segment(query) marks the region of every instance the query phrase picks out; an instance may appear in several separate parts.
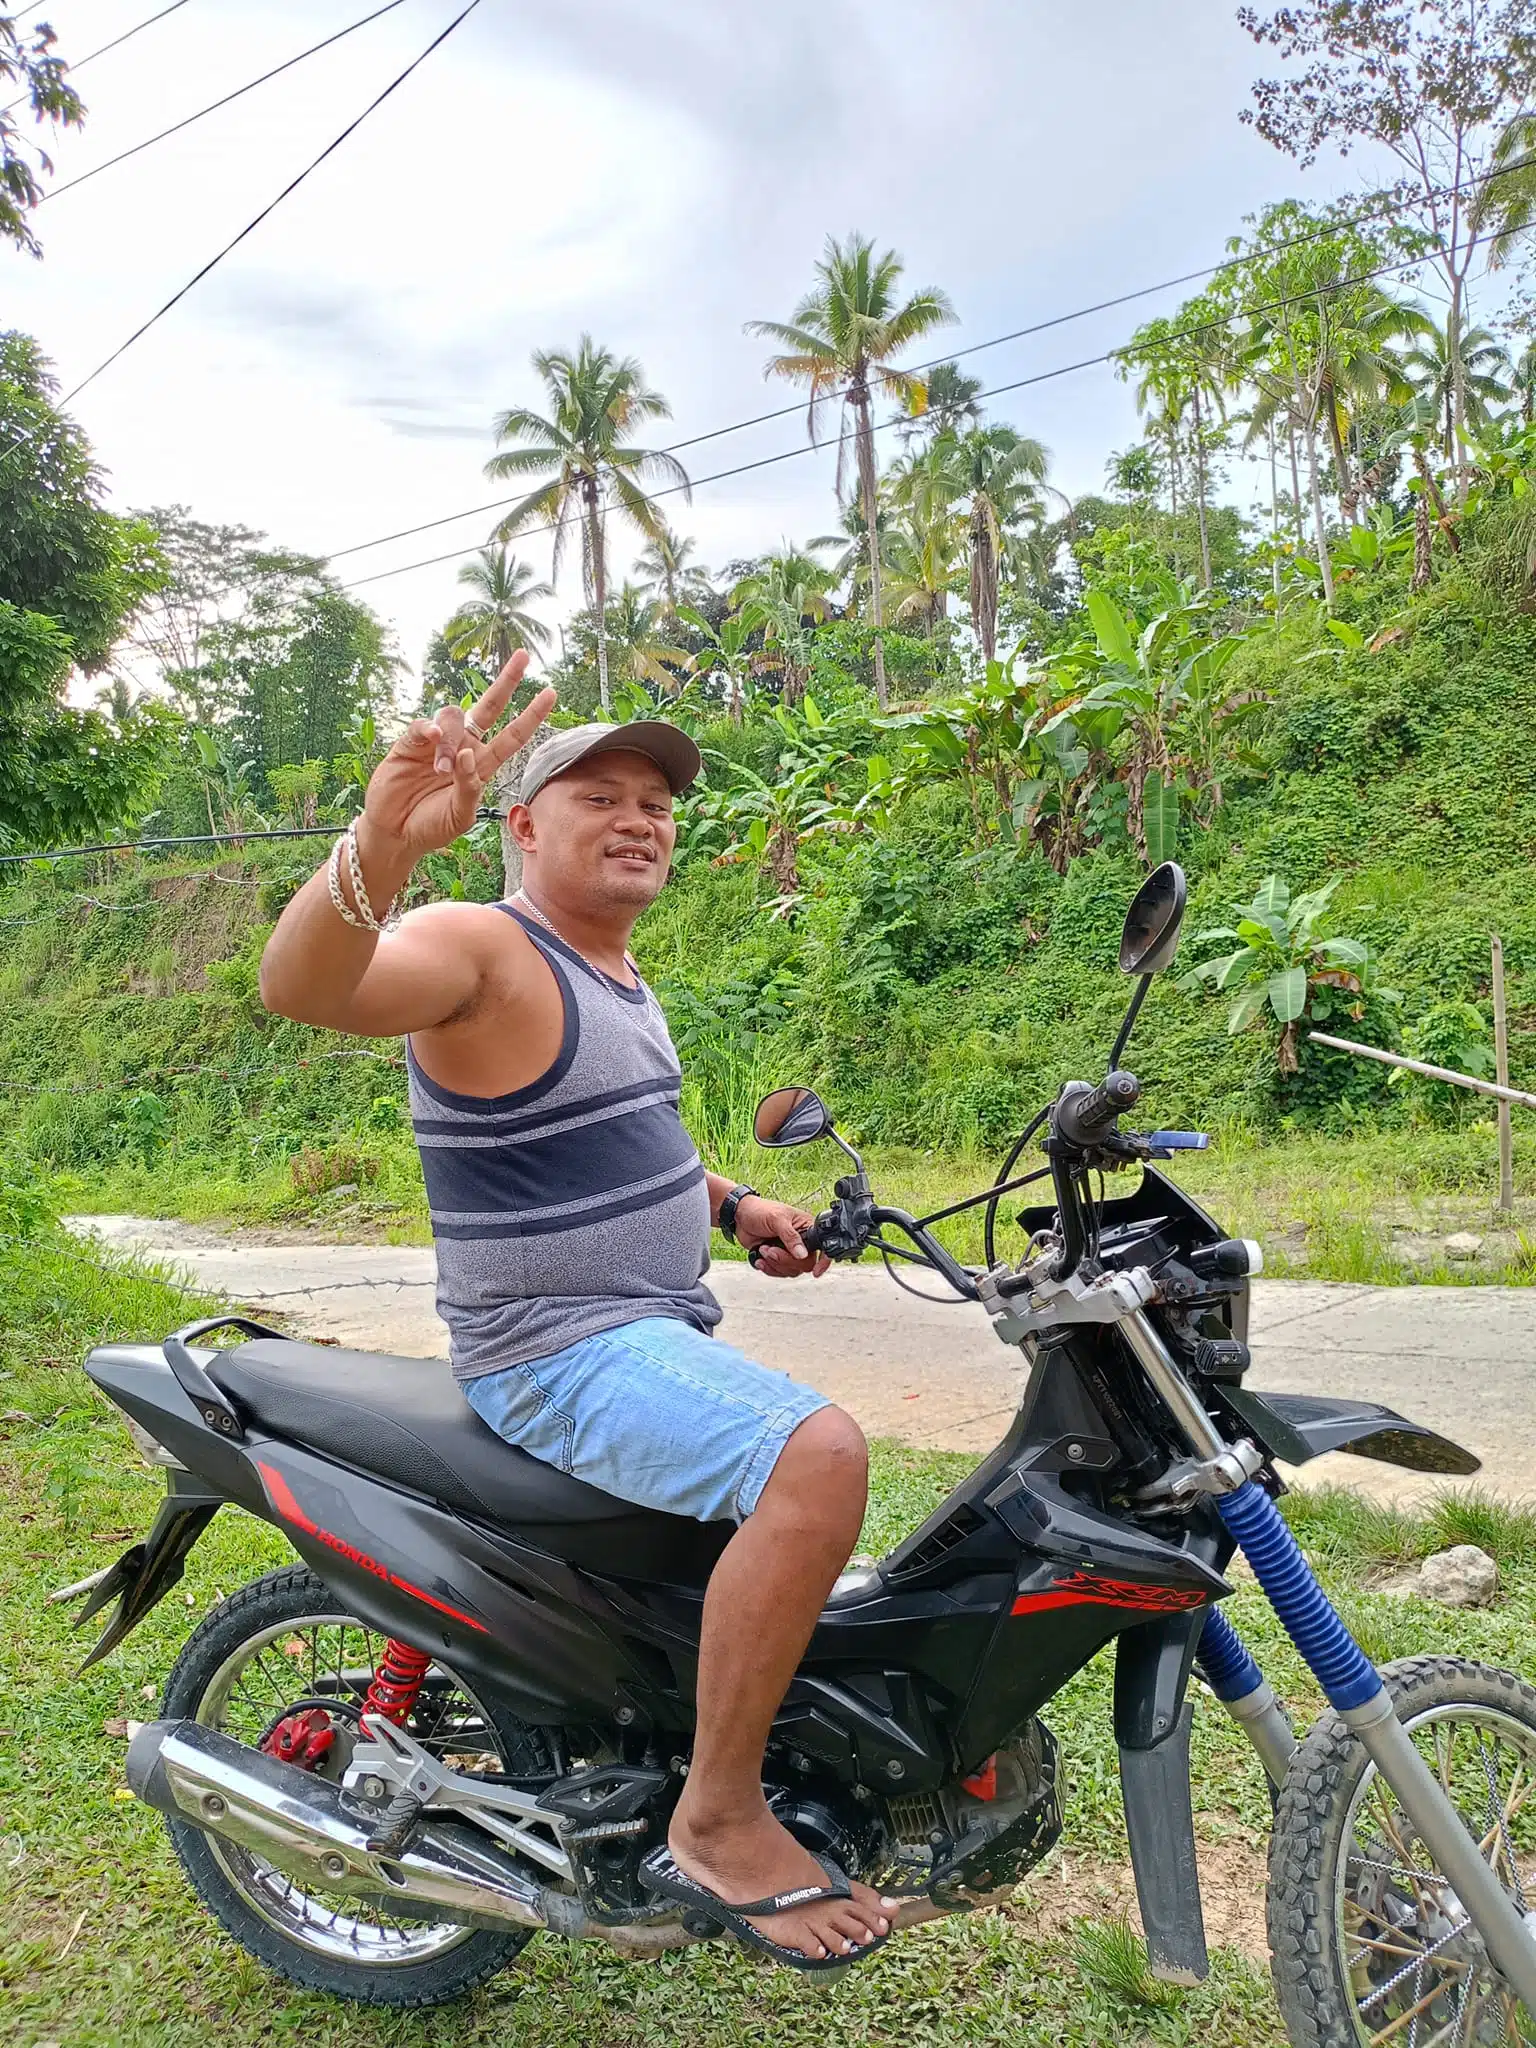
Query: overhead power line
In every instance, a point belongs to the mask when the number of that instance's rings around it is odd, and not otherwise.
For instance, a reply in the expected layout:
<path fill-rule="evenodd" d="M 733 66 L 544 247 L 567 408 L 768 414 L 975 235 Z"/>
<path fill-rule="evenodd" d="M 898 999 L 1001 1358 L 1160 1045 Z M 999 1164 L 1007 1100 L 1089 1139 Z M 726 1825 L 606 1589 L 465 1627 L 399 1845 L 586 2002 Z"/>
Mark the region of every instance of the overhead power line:
<path fill-rule="evenodd" d="M 64 183 L 54 185 L 39 204 L 54 199 L 191 126 L 336 43 L 403 4 L 406 0 L 386 0 L 386 4 L 381 6 L 188 116 Z"/>
<path fill-rule="evenodd" d="M 171 3 L 69 66 L 70 72 L 76 72 L 103 55 L 127 42 L 152 25 L 178 10 L 188 0 L 171 0 Z"/>
<path fill-rule="evenodd" d="M 822 444 L 809 442 L 690 480 L 687 485 L 668 485 L 647 494 L 653 501 L 816 453 Z M 1110 363 L 1128 353 L 1124 343 L 1116 348 L 982 390 L 978 397 L 994 398 Z M 1190 339 L 1231 325 L 1236 321 L 1309 301 L 1316 295 L 1308 290 L 1238 308 L 1217 318 L 1170 330 L 1164 340 Z M 460 560 L 477 551 L 475 547 L 460 548 L 355 579 L 341 587 L 350 590 L 449 561 Z M 1346 290 L 1388 274 L 1419 265 L 1427 259 L 1419 253 L 1337 281 L 1329 290 Z M 523 529 L 518 537 L 547 532 L 578 523 L 582 514 L 569 514 L 560 520 L 542 522 Z M 900 416 L 876 423 L 871 431 L 878 433 L 904 423 Z M 1496 230 L 1470 240 L 1468 250 L 1499 237 Z"/>
<path fill-rule="evenodd" d="M 1244 266 L 1255 259 L 1252 254 L 1235 256 L 999 334 L 912 366 L 914 374 L 1111 310 Z M 474 506 L 327 553 L 323 559 L 332 562 L 465 519 L 501 510 L 517 501 L 514 495 Z M 1369 207 L 1352 216 L 1329 222 L 1257 254 L 1272 258 L 1331 235 L 1348 232 L 1402 206 L 1397 194 L 1383 194 Z M 806 411 L 804 399 L 673 442 L 657 452 L 675 456 L 688 449 Z M 1526 156 L 1482 176 L 1435 189 L 1435 196 L 1443 199 L 1532 166 L 1536 157 Z M 832 403 L 849 395 L 845 389 L 828 393 L 824 402 Z M 1433 260 L 1429 251 L 1396 267 L 1406 268 L 1417 262 Z"/>
<path fill-rule="evenodd" d="M 343 130 L 244 227 L 118 347 L 59 401 L 60 408 L 68 404 L 127 352 L 244 241 L 346 141 L 478 7 L 481 0 L 469 0 L 459 13 Z"/>
<path fill-rule="evenodd" d="M 67 66 L 68 72 L 72 75 L 103 55 L 127 42 L 144 30 L 187 4 L 187 0 L 172 0 L 170 4 L 75 62 Z M 10 113 L 28 102 L 29 94 L 23 96 L 8 104 L 3 111 Z"/>

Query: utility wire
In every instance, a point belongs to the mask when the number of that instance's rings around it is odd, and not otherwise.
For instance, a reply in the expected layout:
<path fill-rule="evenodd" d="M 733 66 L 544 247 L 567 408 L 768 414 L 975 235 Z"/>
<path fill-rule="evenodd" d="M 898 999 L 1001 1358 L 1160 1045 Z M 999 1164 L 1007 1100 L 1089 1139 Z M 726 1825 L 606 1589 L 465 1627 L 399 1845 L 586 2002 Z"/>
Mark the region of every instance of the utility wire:
<path fill-rule="evenodd" d="M 178 10 L 188 0 L 172 0 L 169 4 L 110 41 L 94 50 L 68 67 L 71 72 L 76 72 L 94 60 L 127 42 L 144 30 Z"/>
<path fill-rule="evenodd" d="M 334 44 L 403 4 L 405 0 L 389 0 L 381 6 L 181 120 L 74 178 L 52 187 L 39 203 L 45 203 L 81 185 L 189 127 Z"/>
<path fill-rule="evenodd" d="M 687 485 L 667 485 L 647 494 L 654 501 L 815 453 L 823 444 L 807 443 L 691 480 Z M 1192 338 L 1258 315 L 1314 299 L 1316 292 L 1302 291 L 1239 308 L 1226 315 L 1171 331 L 1163 338 L 1168 341 Z M 1125 357 L 1128 346 L 1122 346 L 986 389 L 977 396 L 992 398 L 1035 386 Z M 341 587 L 349 590 L 465 557 L 477 550 L 468 546 L 358 578 Z M 1328 288 L 1330 295 L 1426 261 L 1421 253 L 1338 281 Z M 536 524 L 522 529 L 518 537 L 552 531 L 577 522 L 581 514 L 569 514 L 560 520 Z M 875 423 L 871 431 L 878 434 L 904 422 L 898 417 Z M 1469 241 L 1468 249 L 1499 237 L 1497 230 Z"/>
<path fill-rule="evenodd" d="M 107 43 L 99 47 L 66 68 L 71 76 L 94 60 L 125 43 L 145 29 L 187 4 L 187 0 L 172 0 L 170 4 Z M 23 95 L 0 111 L 12 112 L 28 102 L 30 95 Z"/>
<path fill-rule="evenodd" d="M 237 829 L 203 835 L 188 835 L 135 841 L 103 842 L 64 848 L 0 854 L 0 865 L 14 865 L 35 862 L 49 862 L 110 852 L 149 852 L 184 846 L 227 843 L 239 845 L 249 841 L 288 840 L 321 837 L 335 838 L 339 828 L 335 824 L 316 827 Z M 502 814 L 483 805 L 476 811 L 477 823 L 495 819 Z"/>
<path fill-rule="evenodd" d="M 1381 194 L 1372 206 L 1344 219 L 1332 221 L 1268 249 L 1230 258 L 985 339 L 911 367 L 914 374 L 1071 323 L 1252 263 L 1259 255 L 1269 260 L 1318 240 L 1359 227 L 1400 206 L 1398 194 Z M 323 558 L 330 562 L 471 517 L 483 516 L 517 502 L 513 495 L 472 507 L 331 552 Z M 674 442 L 657 453 L 675 456 L 692 447 L 804 412 L 806 401 L 802 400 Z M 1435 189 L 1436 198 L 1445 198 L 1531 166 L 1536 158 L 1528 155 L 1479 177 Z M 833 403 L 848 396 L 848 388 L 828 393 L 822 403 Z M 1432 260 L 1431 251 L 1396 267 Z M 528 533 L 554 529 L 533 527 Z"/>
<path fill-rule="evenodd" d="M 162 319 L 258 227 L 397 90 L 479 5 L 481 0 L 469 0 L 461 11 L 297 176 L 230 241 L 118 347 L 59 401 L 58 408 L 50 409 L 50 420 L 58 409 L 69 404 Z M 12 451 L 44 430 L 45 421 L 20 440 L 12 443 Z"/>

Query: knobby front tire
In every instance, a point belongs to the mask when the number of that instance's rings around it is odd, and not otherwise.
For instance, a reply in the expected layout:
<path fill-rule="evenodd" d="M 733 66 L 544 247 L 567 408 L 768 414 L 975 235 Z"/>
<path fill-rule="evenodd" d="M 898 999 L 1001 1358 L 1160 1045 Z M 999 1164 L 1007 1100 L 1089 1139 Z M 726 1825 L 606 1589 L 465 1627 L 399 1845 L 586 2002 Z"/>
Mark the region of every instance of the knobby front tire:
<path fill-rule="evenodd" d="M 1280 2013 L 1292 2048 L 1428 2048 L 1536 2048 L 1536 2021 L 1495 1972 L 1448 1883 L 1359 1741 L 1334 1712 L 1324 1712 L 1298 1748 L 1280 1795 L 1269 1857 L 1268 1930 Z M 1536 1907 L 1536 1688 L 1513 1673 L 1464 1659 L 1430 1655 L 1386 1665 L 1381 1676 L 1416 1747 L 1445 1787 L 1522 1912 Z"/>

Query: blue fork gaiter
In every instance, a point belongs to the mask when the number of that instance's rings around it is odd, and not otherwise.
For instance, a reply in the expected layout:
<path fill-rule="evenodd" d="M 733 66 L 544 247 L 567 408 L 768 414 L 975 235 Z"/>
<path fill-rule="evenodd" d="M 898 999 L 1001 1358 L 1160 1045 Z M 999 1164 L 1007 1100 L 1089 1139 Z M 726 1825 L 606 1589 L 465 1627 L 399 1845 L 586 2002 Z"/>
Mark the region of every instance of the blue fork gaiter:
<path fill-rule="evenodd" d="M 1332 1607 L 1273 1500 L 1251 1479 L 1234 1493 L 1217 1498 L 1218 1509 L 1286 1629 L 1332 1705 L 1340 1711 L 1362 1706 L 1381 1690 L 1381 1678 Z"/>
<path fill-rule="evenodd" d="M 1263 1682 L 1262 1671 L 1221 1609 L 1213 1606 L 1207 1609 L 1196 1655 L 1197 1668 L 1216 1698 L 1224 1702 L 1244 1699 L 1257 1690 Z"/>

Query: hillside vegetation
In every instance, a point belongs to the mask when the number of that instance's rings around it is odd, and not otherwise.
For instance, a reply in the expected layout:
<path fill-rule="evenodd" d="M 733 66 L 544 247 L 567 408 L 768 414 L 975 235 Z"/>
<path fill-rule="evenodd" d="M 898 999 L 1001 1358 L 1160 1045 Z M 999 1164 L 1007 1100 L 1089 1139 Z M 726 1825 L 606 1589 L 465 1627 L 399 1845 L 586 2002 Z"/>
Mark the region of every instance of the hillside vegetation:
<path fill-rule="evenodd" d="M 711 794 L 743 765 L 782 786 L 805 731 L 787 716 L 744 727 L 704 722 L 711 784 L 687 811 L 679 870 L 637 935 L 642 965 L 664 998 L 688 1071 L 692 1127 L 714 1158 L 743 1163 L 747 1113 L 759 1090 L 790 1075 L 822 1086 L 847 1132 L 877 1147 L 916 1190 L 956 1192 L 974 1154 L 995 1153 L 1065 1076 L 1099 1072 L 1128 989 L 1112 970 L 1122 910 L 1142 868 L 1129 846 L 1081 852 L 1060 875 L 1040 847 L 977 825 L 964 775 L 934 776 L 888 812 L 799 838 L 796 900 L 786 908 L 765 866 L 712 853 Z M 1327 925 L 1370 949 L 1337 1031 L 1476 1062 L 1487 1040 L 1490 930 L 1506 940 L 1515 1081 L 1536 1082 L 1536 914 L 1529 857 L 1536 842 L 1536 620 L 1507 568 L 1524 557 L 1527 524 L 1508 517 L 1430 590 L 1411 599 L 1388 574 L 1349 590 L 1350 646 L 1310 610 L 1244 641 L 1228 666 L 1224 686 L 1264 698 L 1208 827 L 1185 823 L 1178 850 L 1192 877 L 1182 970 L 1230 946 L 1198 937 L 1277 874 L 1297 892 L 1336 880 Z M 0 898 L 0 1069 L 15 1160 L 65 1175 L 64 1197 L 130 1199 L 143 1206 L 307 1214 L 339 1184 L 357 1198 L 350 1213 L 420 1216 L 396 1044 L 359 1048 L 267 1016 L 256 997 L 256 963 L 271 920 L 323 849 L 301 841 L 246 849 L 215 867 L 109 855 L 29 867 Z M 1237 1153 L 1223 1192 L 1243 1210 L 1244 1190 L 1328 1171 L 1415 1194 L 1492 1184 L 1487 1105 L 1439 1087 L 1391 1085 L 1384 1069 L 1298 1042 L 1297 1072 L 1282 1072 L 1272 1017 L 1229 1035 L 1227 1000 L 1172 974 L 1155 986 L 1135 1042 L 1156 1122 L 1218 1129 Z M 420 875 L 421 893 L 497 894 L 501 879 L 494 827 L 486 827 Z M 844 732 L 823 789 L 862 789 L 883 730 L 829 703 L 821 724 Z M 827 1162 L 800 1154 L 780 1170 L 814 1190 Z M 1536 1147 L 1520 1145 L 1519 1184 L 1536 1183 Z M 1249 1144 L 1290 1140 L 1258 1166 Z"/>

